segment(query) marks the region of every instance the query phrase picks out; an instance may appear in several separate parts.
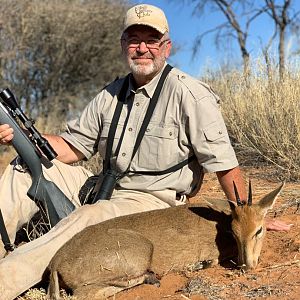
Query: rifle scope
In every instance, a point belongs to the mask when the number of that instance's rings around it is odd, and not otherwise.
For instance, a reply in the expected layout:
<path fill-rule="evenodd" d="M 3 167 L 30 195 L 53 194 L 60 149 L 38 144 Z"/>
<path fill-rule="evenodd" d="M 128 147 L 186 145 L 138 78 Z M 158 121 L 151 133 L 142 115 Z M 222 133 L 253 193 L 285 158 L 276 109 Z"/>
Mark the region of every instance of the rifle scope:
<path fill-rule="evenodd" d="M 36 143 L 43 154 L 50 160 L 54 159 L 57 155 L 55 151 L 45 138 L 44 139 L 34 126 L 34 121 L 27 118 L 27 117 L 23 112 L 18 104 L 16 99 L 12 92 L 11 92 L 9 88 L 6 88 L 0 92 L 0 99 L 1 97 L 3 103 L 9 110 L 13 117 L 17 116 L 23 124 L 25 128 L 29 131 L 31 140 L 33 140 L 35 144 Z"/>

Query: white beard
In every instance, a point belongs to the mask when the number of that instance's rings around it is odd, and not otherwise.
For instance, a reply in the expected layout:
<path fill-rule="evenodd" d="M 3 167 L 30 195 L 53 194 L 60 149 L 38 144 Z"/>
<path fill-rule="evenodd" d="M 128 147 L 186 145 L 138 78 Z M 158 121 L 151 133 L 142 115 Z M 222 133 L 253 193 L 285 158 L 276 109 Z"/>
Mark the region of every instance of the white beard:
<path fill-rule="evenodd" d="M 151 64 L 136 64 L 135 61 L 131 60 L 130 59 L 129 65 L 130 69 L 134 75 L 145 76 L 146 76 L 150 75 L 154 73 L 156 68 L 155 69 L 155 65 L 152 61 Z"/>
<path fill-rule="evenodd" d="M 165 62 L 165 57 L 163 56 L 159 56 L 161 57 L 157 57 L 149 63 L 147 64 L 140 64 L 138 63 L 133 59 L 127 57 L 127 61 L 130 69 L 133 74 L 133 75 L 140 76 L 151 76 L 156 74 L 160 71 L 163 66 Z"/>

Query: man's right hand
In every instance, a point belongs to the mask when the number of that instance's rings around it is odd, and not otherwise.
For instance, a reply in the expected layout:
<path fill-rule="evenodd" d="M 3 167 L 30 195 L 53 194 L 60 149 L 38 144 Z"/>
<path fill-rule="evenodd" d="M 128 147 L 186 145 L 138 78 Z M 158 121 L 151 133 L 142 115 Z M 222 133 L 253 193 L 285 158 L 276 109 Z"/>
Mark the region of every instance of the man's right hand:
<path fill-rule="evenodd" d="M 13 129 L 7 124 L 2 124 L 4 125 L 0 125 L 0 144 L 5 145 L 10 145 L 14 135 L 13 134 Z"/>

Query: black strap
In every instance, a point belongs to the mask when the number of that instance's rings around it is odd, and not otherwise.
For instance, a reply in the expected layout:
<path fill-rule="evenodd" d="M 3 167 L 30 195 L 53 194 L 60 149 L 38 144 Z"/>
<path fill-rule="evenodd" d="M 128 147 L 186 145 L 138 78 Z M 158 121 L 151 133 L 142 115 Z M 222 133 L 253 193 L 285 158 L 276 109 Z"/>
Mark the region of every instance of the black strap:
<path fill-rule="evenodd" d="M 105 174 L 108 169 L 110 169 L 110 161 L 114 139 L 118 122 L 119 120 L 123 105 L 125 101 L 129 82 L 129 74 L 125 79 L 122 87 L 118 97 L 118 101 L 113 117 L 111 125 L 109 130 L 105 156 L 105 159 L 103 163 L 103 173 Z M 151 97 L 150 102 L 146 112 L 144 120 L 140 129 L 134 146 L 133 153 L 131 159 L 132 160 L 137 151 L 151 118 L 152 115 L 155 108 L 161 91 L 165 80 L 168 74 L 173 67 L 167 64 L 162 73 L 152 98 Z M 120 139 L 120 143 L 122 142 Z"/>
<path fill-rule="evenodd" d="M 134 147 L 132 155 L 131 160 L 133 159 L 135 155 L 147 128 L 155 108 L 165 80 L 172 68 L 173 67 L 168 64 L 167 64 L 162 73 L 156 88 L 154 92 L 153 96 L 150 101 L 144 120 L 138 134 Z"/>
<path fill-rule="evenodd" d="M 125 79 L 120 92 L 118 96 L 118 101 L 113 117 L 111 125 L 109 130 L 106 151 L 105 155 L 105 159 L 103 163 L 103 173 L 110 169 L 110 160 L 115 133 L 122 109 L 124 103 L 126 98 L 126 93 L 128 88 L 129 82 L 129 74 Z M 146 130 L 148 126 L 159 98 L 164 82 L 167 76 L 173 67 L 167 64 L 162 73 L 152 98 L 151 99 L 145 115 L 144 120 L 139 131 L 134 147 L 131 159 L 131 162 L 134 157 L 139 147 Z M 147 175 L 151 175 L 155 176 L 162 175 L 179 170 L 180 169 L 195 159 L 197 156 L 193 155 L 181 162 L 176 165 L 161 171 L 129 171 L 130 163 L 127 170 L 123 174 L 119 174 L 119 177 L 122 177 L 126 174 L 130 173 L 134 174 Z M 120 139 L 119 143 L 123 142 Z"/>
<path fill-rule="evenodd" d="M 2 241 L 4 245 L 5 250 L 8 252 L 10 251 L 10 252 L 14 250 L 14 248 L 13 244 L 11 244 L 6 228 L 3 218 L 3 216 L 0 208 L 0 233 Z"/>
<path fill-rule="evenodd" d="M 131 171 L 129 170 L 125 173 L 130 173 L 142 175 L 146 175 L 155 176 L 164 175 L 169 173 L 174 172 L 180 169 L 184 166 L 196 159 L 196 155 L 194 153 L 193 155 L 179 163 L 178 164 L 161 171 Z"/>
<path fill-rule="evenodd" d="M 125 79 L 123 83 L 122 87 L 118 96 L 118 101 L 113 117 L 110 127 L 108 135 L 108 139 L 106 149 L 105 158 L 103 164 L 103 173 L 105 173 L 109 168 L 110 170 L 110 159 L 112 151 L 112 148 L 116 131 L 116 130 L 120 116 L 124 102 L 125 102 L 126 96 L 127 91 L 129 83 L 129 79 L 130 75 L 128 74 Z"/>

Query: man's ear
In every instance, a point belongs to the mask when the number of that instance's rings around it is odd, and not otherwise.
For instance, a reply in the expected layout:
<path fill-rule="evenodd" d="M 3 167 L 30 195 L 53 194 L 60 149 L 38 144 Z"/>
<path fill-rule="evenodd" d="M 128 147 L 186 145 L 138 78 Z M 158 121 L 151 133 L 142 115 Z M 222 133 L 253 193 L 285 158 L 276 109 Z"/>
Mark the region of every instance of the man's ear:
<path fill-rule="evenodd" d="M 172 42 L 173 41 L 169 40 L 166 42 L 165 57 L 166 59 L 170 56 L 172 47 Z"/>

